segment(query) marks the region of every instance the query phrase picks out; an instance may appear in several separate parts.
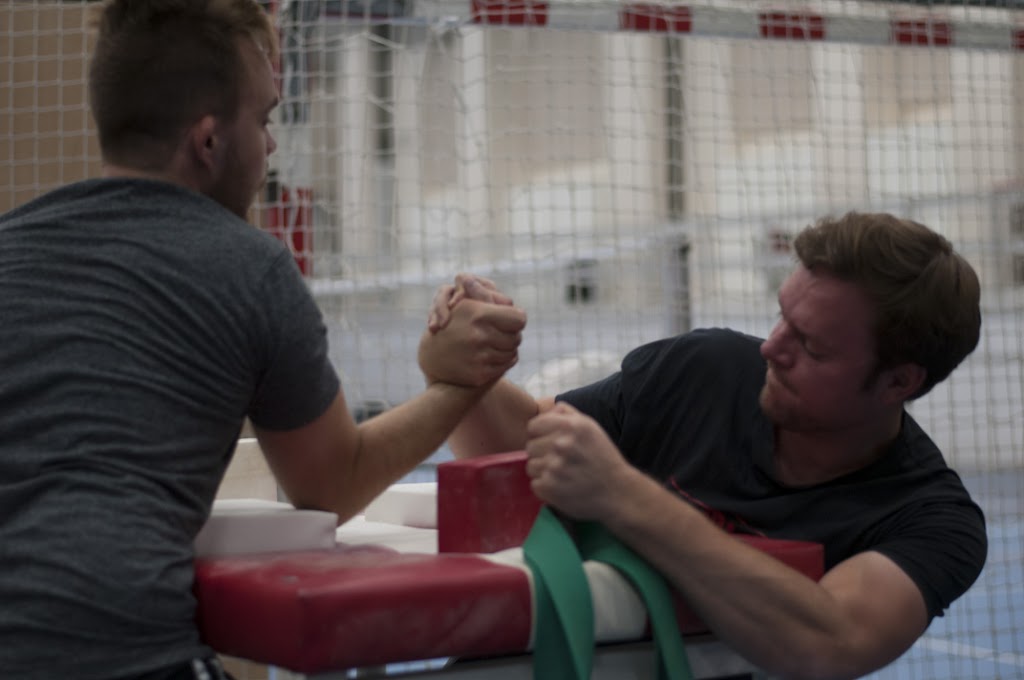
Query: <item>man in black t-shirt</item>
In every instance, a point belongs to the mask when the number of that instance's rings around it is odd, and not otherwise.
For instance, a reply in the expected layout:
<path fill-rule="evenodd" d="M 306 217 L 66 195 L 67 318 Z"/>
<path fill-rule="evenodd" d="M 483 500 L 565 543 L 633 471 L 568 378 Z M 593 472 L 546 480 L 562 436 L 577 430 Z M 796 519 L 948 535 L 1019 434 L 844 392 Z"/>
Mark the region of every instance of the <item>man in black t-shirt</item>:
<path fill-rule="evenodd" d="M 665 575 L 720 638 L 766 672 L 787 677 L 857 677 L 885 665 L 907 650 L 935 617 L 975 581 L 984 563 L 987 546 L 983 516 L 935 445 L 903 408 L 942 380 L 976 347 L 980 331 L 979 282 L 972 268 L 943 237 L 920 224 L 888 215 L 851 213 L 837 219 L 825 218 L 802 232 L 793 244 L 800 262 L 779 292 L 780 320 L 765 341 L 722 329 L 702 330 L 639 347 L 624 358 L 621 371 L 592 385 L 538 400 L 502 380 L 466 416 L 448 441 L 458 458 L 526 448 L 533 490 L 541 499 L 573 517 L 600 521 Z M 420 364 L 428 378 L 443 378 L 454 370 L 456 359 L 439 344 L 448 316 L 467 296 L 493 300 L 485 287 L 463 288 L 472 277 L 460 275 L 453 286 L 441 288 L 432 309 L 431 329 L 421 341 Z M 826 553 L 826 573 L 818 584 L 726 535 L 736 531 L 822 542 Z"/>

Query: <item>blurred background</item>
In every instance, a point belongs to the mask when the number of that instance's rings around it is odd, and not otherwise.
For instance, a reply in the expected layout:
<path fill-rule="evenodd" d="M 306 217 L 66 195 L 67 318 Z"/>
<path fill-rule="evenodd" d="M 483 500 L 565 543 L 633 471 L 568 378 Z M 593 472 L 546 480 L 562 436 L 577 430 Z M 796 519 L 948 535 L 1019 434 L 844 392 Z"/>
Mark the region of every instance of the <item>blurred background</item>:
<path fill-rule="evenodd" d="M 327 319 L 333 357 L 355 416 L 364 419 L 399 403 L 423 389 L 414 356 L 433 291 L 461 270 L 489 276 L 530 314 L 519 363 L 509 376 L 539 396 L 594 380 L 614 371 L 624 353 L 641 343 L 697 327 L 726 326 L 763 336 L 774 323 L 777 287 L 792 266 L 791 238 L 820 216 L 854 210 L 891 212 L 923 222 L 947 236 L 976 267 L 984 289 L 981 345 L 962 367 L 910 410 L 946 453 L 988 515 L 991 547 L 988 564 L 979 582 L 902 659 L 872 678 L 1024 678 L 1024 76 L 1024 4 L 1018 0 L 938 2 L 805 1 L 648 4 L 559 0 L 282 0 L 264 3 L 279 25 L 283 48 L 278 70 L 283 98 L 273 129 L 279 146 L 252 222 L 288 243 Z M 84 92 L 94 3 L 5 0 L 0 12 L 0 212 L 57 185 L 98 174 L 99 158 Z M 443 448 L 409 480 L 430 480 L 436 463 L 451 455 Z"/>

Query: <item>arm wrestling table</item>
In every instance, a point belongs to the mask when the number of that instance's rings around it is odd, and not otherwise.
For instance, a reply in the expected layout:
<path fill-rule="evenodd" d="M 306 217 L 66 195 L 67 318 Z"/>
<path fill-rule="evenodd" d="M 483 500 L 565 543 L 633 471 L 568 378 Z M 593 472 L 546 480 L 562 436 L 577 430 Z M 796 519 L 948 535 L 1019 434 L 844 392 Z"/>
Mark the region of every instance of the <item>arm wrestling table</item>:
<path fill-rule="evenodd" d="M 529 489 L 523 452 L 440 464 L 437 484 L 395 485 L 366 509 L 366 513 L 339 527 L 327 540 L 314 541 L 315 549 L 281 550 L 290 541 L 231 547 L 230 524 L 220 524 L 217 511 L 197 541 L 195 593 L 199 604 L 197 619 L 202 638 L 218 652 L 326 680 L 378 676 L 462 680 L 532 680 L 533 597 L 531 572 L 523 560 L 521 545 L 541 505 Z M 583 565 L 593 600 L 596 647 L 592 679 L 655 678 L 655 659 L 644 605 L 628 583 L 612 566 L 588 561 Z M 681 597 L 675 597 L 675 611 L 695 678 L 755 678 L 759 671 L 714 638 Z M 818 544 L 737 536 L 812 578 L 821 578 L 824 553 Z M 448 658 L 442 669 L 385 672 L 386 665 Z M 267 524 L 255 516 L 256 533 L 292 532 L 286 525 Z M 303 511 L 276 509 L 291 516 Z"/>

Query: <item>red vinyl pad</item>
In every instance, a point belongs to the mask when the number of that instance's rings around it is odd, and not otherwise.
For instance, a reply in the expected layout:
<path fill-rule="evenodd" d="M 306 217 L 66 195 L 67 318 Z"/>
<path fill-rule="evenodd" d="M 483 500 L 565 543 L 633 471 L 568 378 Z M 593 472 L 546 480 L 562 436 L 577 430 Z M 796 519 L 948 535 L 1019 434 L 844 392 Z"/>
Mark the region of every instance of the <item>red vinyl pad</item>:
<path fill-rule="evenodd" d="M 439 552 L 466 552 L 489 553 L 521 545 L 531 529 L 541 504 L 530 488 L 530 481 L 525 470 L 526 452 L 517 451 L 470 459 L 441 463 L 437 468 L 438 488 L 438 512 L 437 523 Z M 823 547 L 816 543 L 737 534 L 737 538 L 757 548 L 773 554 L 784 562 L 817 580 L 823 575 Z"/>
<path fill-rule="evenodd" d="M 405 554 L 380 546 L 342 546 L 337 549 L 201 559 L 197 561 L 195 591 L 199 604 L 197 619 L 203 640 L 219 652 L 304 673 L 313 673 L 449 656 L 474 657 L 526 652 L 530 640 L 532 597 L 528 577 L 522 569 L 489 561 L 471 553 L 490 552 L 521 545 L 541 505 L 530 490 L 523 452 L 441 464 L 438 471 L 438 542 L 442 554 Z M 816 580 L 823 574 L 823 550 L 819 544 L 742 536 L 737 537 Z M 675 609 L 682 632 L 689 634 L 708 630 L 678 595 Z"/>
<path fill-rule="evenodd" d="M 438 552 L 454 552 L 492 553 L 508 548 L 522 545 L 532 526 L 542 504 L 533 493 L 525 469 L 526 453 L 518 451 L 442 463 L 437 467 L 437 510 Z"/>
<path fill-rule="evenodd" d="M 304 673 L 310 673 L 448 656 L 472 656 L 520 653 L 528 647 L 531 625 L 531 595 L 527 575 L 518 568 L 500 565 L 472 555 L 403 554 L 378 546 L 351 546 L 328 551 L 310 551 L 214 558 L 197 561 L 195 591 L 199 604 L 197 619 L 203 640 L 219 652 Z"/>
<path fill-rule="evenodd" d="M 532 491 L 525 469 L 526 453 L 520 451 L 443 463 L 438 466 L 438 548 L 440 552 L 469 552 L 490 553 L 522 544 L 530 530 L 541 504 Z M 814 580 L 819 580 L 824 572 L 824 553 L 821 544 L 801 541 L 775 539 L 746 535 L 736 535 L 737 539 L 769 554 Z M 681 597 L 676 595 L 676 612 L 681 630 L 686 634 L 706 632 L 706 627 Z"/>

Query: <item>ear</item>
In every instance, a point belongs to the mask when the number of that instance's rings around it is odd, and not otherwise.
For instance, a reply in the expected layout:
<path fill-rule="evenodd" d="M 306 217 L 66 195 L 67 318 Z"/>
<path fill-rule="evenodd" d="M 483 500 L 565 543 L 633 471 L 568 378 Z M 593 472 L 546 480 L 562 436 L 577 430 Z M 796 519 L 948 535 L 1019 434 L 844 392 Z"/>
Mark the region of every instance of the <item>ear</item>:
<path fill-rule="evenodd" d="M 187 135 L 188 151 L 197 169 L 207 174 L 215 174 L 220 165 L 223 156 L 224 146 L 223 141 L 220 136 L 216 118 L 212 115 L 205 115 L 193 124 L 189 129 Z"/>
<path fill-rule="evenodd" d="M 903 403 L 912 395 L 916 393 L 927 377 L 927 370 L 919 364 L 908 362 L 884 371 L 881 379 L 882 396 L 888 403 Z"/>

